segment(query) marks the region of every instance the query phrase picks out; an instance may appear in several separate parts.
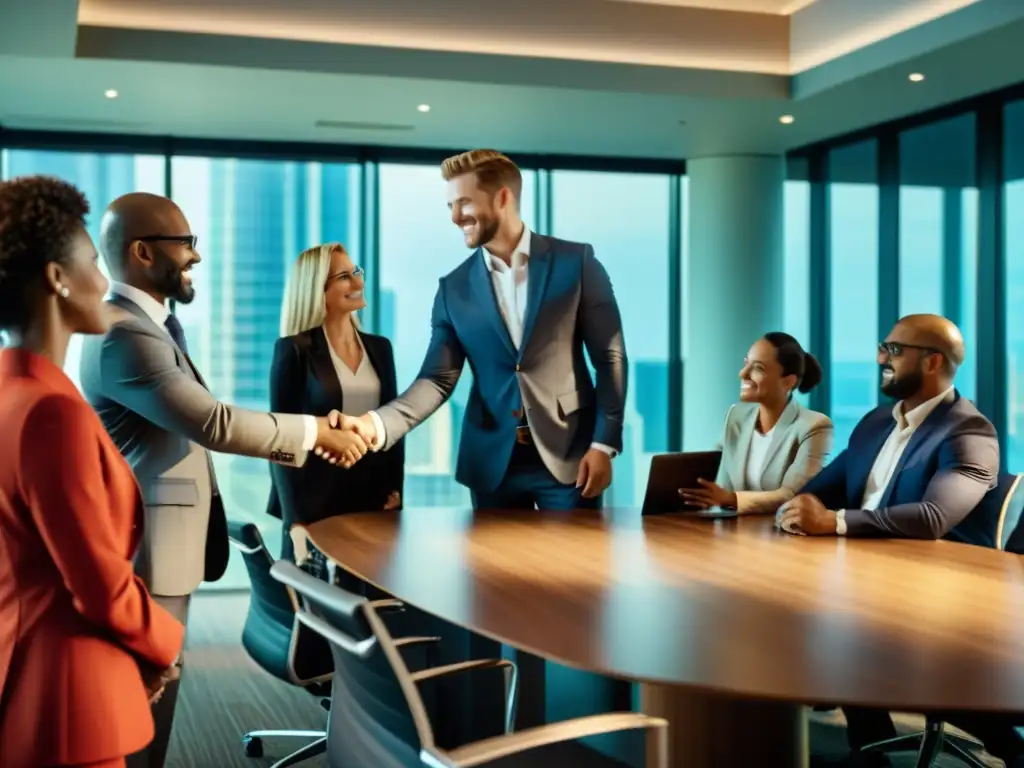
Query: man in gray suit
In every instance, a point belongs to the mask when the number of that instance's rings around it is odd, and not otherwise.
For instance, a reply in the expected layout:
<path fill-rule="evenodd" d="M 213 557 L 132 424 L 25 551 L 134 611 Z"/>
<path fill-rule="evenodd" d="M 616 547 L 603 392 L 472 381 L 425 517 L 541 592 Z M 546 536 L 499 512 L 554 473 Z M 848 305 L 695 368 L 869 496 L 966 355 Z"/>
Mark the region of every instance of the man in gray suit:
<path fill-rule="evenodd" d="M 475 150 L 447 159 L 443 165 L 453 223 L 461 229 L 473 255 L 441 280 L 434 300 L 431 341 L 418 378 L 402 396 L 357 420 L 342 419 L 365 436 L 373 449 L 387 449 L 436 411 L 452 394 L 467 359 L 474 375 L 460 442 L 456 479 L 471 489 L 475 508 L 531 508 L 562 509 L 595 505 L 611 480 L 611 459 L 622 450 L 622 426 L 627 387 L 627 361 L 620 316 L 609 277 L 590 246 L 531 233 L 520 218 L 521 172 L 510 159 L 493 150 Z M 596 387 L 585 362 L 584 347 L 596 372 Z"/>
<path fill-rule="evenodd" d="M 115 323 L 106 335 L 85 337 L 80 375 L 83 391 L 138 477 L 146 510 L 144 538 L 136 557 L 136 569 L 155 598 L 185 624 L 190 596 L 202 581 L 215 581 L 223 575 L 229 558 L 226 519 L 209 450 L 256 457 L 291 466 L 302 466 L 310 449 L 319 448 L 349 465 L 365 454 L 366 445 L 359 436 L 330 428 L 329 417 L 260 413 L 221 404 L 210 393 L 190 358 L 180 322 L 167 309 L 168 300 L 187 304 L 195 297 L 189 272 L 199 261 L 195 236 L 180 209 L 168 199 L 150 194 L 129 194 L 111 203 L 101 223 L 101 249 L 112 280 L 112 296 L 108 305 Z M 170 735 L 178 682 L 173 682 L 153 710 L 157 733 L 148 750 L 132 759 L 136 765 L 163 766 Z"/>

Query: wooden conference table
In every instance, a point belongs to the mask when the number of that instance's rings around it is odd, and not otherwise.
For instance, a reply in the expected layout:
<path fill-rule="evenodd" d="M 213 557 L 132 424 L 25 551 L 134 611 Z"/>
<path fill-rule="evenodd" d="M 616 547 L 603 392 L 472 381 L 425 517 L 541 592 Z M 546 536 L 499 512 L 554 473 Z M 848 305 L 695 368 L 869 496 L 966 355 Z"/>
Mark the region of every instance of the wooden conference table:
<path fill-rule="evenodd" d="M 806 703 L 844 703 L 920 712 L 947 709 L 1024 712 L 1024 557 L 950 542 L 799 537 L 777 532 L 770 517 L 710 521 L 680 514 L 641 518 L 636 509 L 564 512 L 473 511 L 466 509 L 426 508 L 338 516 L 308 526 L 309 539 L 335 563 L 410 605 L 450 623 L 550 661 L 641 684 L 640 711 L 666 717 L 671 725 L 671 766 L 808 765 Z M 524 673 L 520 690 L 528 698 L 531 681 Z"/>

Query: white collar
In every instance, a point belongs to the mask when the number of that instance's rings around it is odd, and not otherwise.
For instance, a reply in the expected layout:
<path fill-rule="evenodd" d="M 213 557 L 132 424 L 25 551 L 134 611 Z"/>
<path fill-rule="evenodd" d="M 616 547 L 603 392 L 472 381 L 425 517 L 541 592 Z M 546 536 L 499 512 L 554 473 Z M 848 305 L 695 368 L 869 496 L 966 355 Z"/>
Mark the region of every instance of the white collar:
<path fill-rule="evenodd" d="M 503 259 L 493 255 L 486 248 L 482 249 L 485 264 L 489 272 L 500 271 L 508 271 L 522 266 L 529 260 L 532 236 L 530 229 L 524 225 L 523 233 L 518 243 L 512 252 L 511 265 L 505 263 Z"/>
<path fill-rule="evenodd" d="M 913 430 L 920 426 L 935 409 L 943 402 L 948 399 L 952 399 L 955 390 L 954 386 L 938 395 L 920 404 L 908 412 L 904 413 L 903 401 L 898 402 L 893 408 L 893 415 L 901 431 L 909 428 Z"/>
<path fill-rule="evenodd" d="M 121 282 L 111 281 L 111 292 L 134 303 L 155 323 L 163 328 L 170 313 L 168 308 L 148 294 L 135 287 Z"/>

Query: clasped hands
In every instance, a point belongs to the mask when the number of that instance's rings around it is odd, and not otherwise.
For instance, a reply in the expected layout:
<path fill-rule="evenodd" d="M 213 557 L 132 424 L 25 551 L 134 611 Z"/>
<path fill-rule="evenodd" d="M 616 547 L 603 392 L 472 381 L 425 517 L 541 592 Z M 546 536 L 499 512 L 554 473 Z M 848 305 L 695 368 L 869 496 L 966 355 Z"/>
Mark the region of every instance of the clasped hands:
<path fill-rule="evenodd" d="M 361 459 L 371 447 L 375 446 L 377 439 L 376 429 L 369 413 L 359 417 L 351 417 L 333 409 L 327 417 L 317 417 L 318 433 L 314 450 L 315 454 L 329 463 L 349 468 Z"/>
<path fill-rule="evenodd" d="M 796 496 L 781 506 L 776 515 L 776 525 L 785 532 L 800 535 L 836 535 L 836 513 L 826 508 L 817 496 L 805 493 Z"/>

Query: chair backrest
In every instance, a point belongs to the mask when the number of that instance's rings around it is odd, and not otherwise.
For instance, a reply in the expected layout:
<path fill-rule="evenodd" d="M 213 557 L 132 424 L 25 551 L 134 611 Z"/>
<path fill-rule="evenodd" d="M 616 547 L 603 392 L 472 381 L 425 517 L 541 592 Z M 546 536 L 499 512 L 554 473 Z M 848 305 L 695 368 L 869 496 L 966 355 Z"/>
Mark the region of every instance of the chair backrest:
<path fill-rule="evenodd" d="M 1024 508 L 1024 474 L 1001 474 L 995 487 L 988 492 L 976 508 L 946 536 L 950 540 L 1003 550 L 1008 548 L 1012 535 L 1019 526 Z"/>
<path fill-rule="evenodd" d="M 293 564 L 279 561 L 271 569 L 272 576 L 293 589 L 302 599 L 299 620 L 325 637 L 333 651 L 335 670 L 328 736 L 328 754 L 333 743 L 344 744 L 345 766 L 367 768 L 421 768 L 421 749 L 433 749 L 433 734 L 427 713 L 417 687 L 386 626 L 368 600 L 310 576 Z"/>
<path fill-rule="evenodd" d="M 251 588 L 250 602 L 242 637 L 242 644 L 249 656 L 262 668 L 279 679 L 300 686 L 307 686 L 329 680 L 334 672 L 330 647 L 320 635 L 301 624 L 298 619 L 299 600 L 292 590 L 272 577 L 270 572 L 275 560 L 270 554 L 258 529 L 255 524 L 228 521 L 228 531 L 231 544 L 241 552 L 249 577 Z"/>

